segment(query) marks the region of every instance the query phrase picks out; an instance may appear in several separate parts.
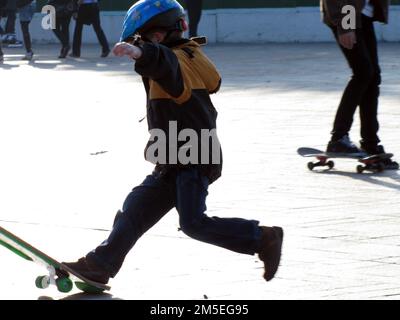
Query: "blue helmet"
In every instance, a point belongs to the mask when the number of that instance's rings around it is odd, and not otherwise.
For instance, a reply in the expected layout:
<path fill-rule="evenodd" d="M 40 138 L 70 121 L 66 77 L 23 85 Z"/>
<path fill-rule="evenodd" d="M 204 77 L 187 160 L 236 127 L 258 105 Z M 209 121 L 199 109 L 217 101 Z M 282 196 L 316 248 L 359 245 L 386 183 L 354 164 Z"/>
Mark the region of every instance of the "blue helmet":
<path fill-rule="evenodd" d="M 178 23 L 185 15 L 183 7 L 175 0 L 141 0 L 132 5 L 126 14 L 123 25 L 123 30 L 119 41 L 125 41 L 137 34 L 141 34 L 154 28 L 163 28 L 171 30 L 180 28 Z"/>

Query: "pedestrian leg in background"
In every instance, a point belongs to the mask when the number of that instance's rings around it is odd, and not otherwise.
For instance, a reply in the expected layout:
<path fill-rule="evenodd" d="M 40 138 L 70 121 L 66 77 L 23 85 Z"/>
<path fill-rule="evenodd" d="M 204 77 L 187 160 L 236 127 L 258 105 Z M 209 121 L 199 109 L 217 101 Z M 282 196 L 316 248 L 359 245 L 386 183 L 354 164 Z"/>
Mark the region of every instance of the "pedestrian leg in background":
<path fill-rule="evenodd" d="M 198 25 L 200 21 L 202 12 L 202 0 L 186 0 L 189 22 L 189 38 L 198 36 Z"/>
<path fill-rule="evenodd" d="M 3 11 L 2 13 L 2 8 L 0 8 L 0 62 L 1 64 L 4 60 L 4 55 L 2 49 L 2 39 L 4 31 L 3 30 L 1 26 L 1 22 Z"/>
<path fill-rule="evenodd" d="M 65 16 L 63 17 L 58 17 L 56 20 L 56 27 L 53 31 L 56 36 L 61 43 L 62 47 L 60 53 L 59 58 L 63 59 L 67 56 L 70 49 L 70 39 L 69 28 L 71 17 L 72 16 Z"/>
<path fill-rule="evenodd" d="M 106 57 L 109 55 L 110 51 L 109 45 L 104 32 L 101 26 L 100 17 L 100 11 L 98 5 L 96 4 L 97 5 L 93 5 L 93 28 L 95 32 L 99 42 L 102 48 L 102 52 L 101 57 Z"/>
<path fill-rule="evenodd" d="M 3 43 L 8 45 L 8 47 L 12 47 L 17 48 L 22 47 L 22 42 L 18 40 L 17 40 L 16 36 L 15 27 L 16 20 L 17 6 L 17 1 L 15 0 L 8 0 L 7 5 L 5 8 L 6 15 L 7 19 L 5 27 L 5 33 L 3 37 Z"/>
<path fill-rule="evenodd" d="M 23 36 L 24 44 L 26 51 L 26 53 L 23 59 L 24 60 L 28 60 L 28 61 L 32 60 L 34 54 L 32 50 L 31 35 L 30 37 L 29 26 L 35 12 L 36 8 L 36 1 L 33 1 L 33 2 L 29 4 L 18 9 L 19 13 L 20 23 Z"/>
<path fill-rule="evenodd" d="M 75 27 L 74 31 L 73 42 L 72 52 L 71 57 L 79 58 L 81 53 L 81 48 L 82 34 L 83 24 L 79 18 L 79 16 L 78 16 Z"/>
<path fill-rule="evenodd" d="M 2 41 L 0 37 L 0 63 L 3 63 L 4 59 L 4 55 L 2 49 Z"/>

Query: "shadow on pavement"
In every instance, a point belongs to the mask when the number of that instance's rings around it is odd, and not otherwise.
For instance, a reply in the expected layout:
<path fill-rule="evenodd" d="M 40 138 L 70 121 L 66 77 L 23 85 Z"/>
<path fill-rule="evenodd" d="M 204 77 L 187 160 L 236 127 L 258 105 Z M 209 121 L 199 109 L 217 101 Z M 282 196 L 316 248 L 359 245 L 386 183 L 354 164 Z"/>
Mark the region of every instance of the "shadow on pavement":
<path fill-rule="evenodd" d="M 396 171 L 392 171 L 388 170 L 381 173 L 369 173 L 371 172 L 361 174 L 350 172 L 346 172 L 334 170 L 330 171 L 331 170 L 326 170 L 322 171 L 315 171 L 315 173 L 335 175 L 347 177 L 358 180 L 364 181 L 375 185 L 400 191 L 400 174 Z M 378 178 L 388 178 L 389 176 L 394 182 L 383 181 Z"/>
<path fill-rule="evenodd" d="M 77 293 L 77 294 L 70 295 L 60 299 L 58 300 L 123 300 L 123 299 L 115 297 L 112 295 L 107 293 L 99 294 L 98 294 Z M 41 296 L 37 299 L 40 300 L 55 300 L 54 298 L 47 296 Z"/>
<path fill-rule="evenodd" d="M 212 44 L 205 47 L 204 51 L 216 64 L 223 78 L 224 91 L 234 91 L 238 89 L 273 90 L 277 92 L 298 91 L 336 92 L 340 95 L 348 79 L 350 72 L 346 63 L 335 43 L 283 44 Z M 35 68 L 60 71 L 71 70 L 79 70 L 99 72 L 116 72 L 120 75 L 137 75 L 134 71 L 134 62 L 125 57 L 117 58 L 112 53 L 106 58 L 100 58 L 100 51 L 98 45 L 83 45 L 80 59 L 69 57 L 65 59 L 58 59 L 60 47 L 56 45 L 50 45 L 36 45 L 34 49 L 35 53 L 34 60 L 30 65 Z M 384 73 L 394 74 L 400 65 L 396 55 L 400 44 L 380 43 L 380 50 L 381 60 L 387 62 L 383 67 Z M 14 63 L 20 60 L 23 55 L 21 49 L 5 49 L 5 66 L 9 62 Z M 385 96 L 397 96 L 397 91 L 391 88 L 389 80 L 385 84 L 386 89 Z M 320 78 L 329 75 L 327 79 Z"/>

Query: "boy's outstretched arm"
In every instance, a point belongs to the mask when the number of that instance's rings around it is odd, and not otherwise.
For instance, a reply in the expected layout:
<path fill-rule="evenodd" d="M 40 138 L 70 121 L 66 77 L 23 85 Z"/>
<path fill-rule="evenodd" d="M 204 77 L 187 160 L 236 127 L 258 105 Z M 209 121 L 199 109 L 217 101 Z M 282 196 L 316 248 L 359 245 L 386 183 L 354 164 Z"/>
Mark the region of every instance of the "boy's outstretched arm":
<path fill-rule="evenodd" d="M 114 46 L 113 51 L 114 55 L 118 56 L 119 57 L 125 56 L 125 55 L 131 58 L 136 60 L 140 58 L 142 55 L 142 49 L 138 47 L 125 42 L 119 42 Z"/>
<path fill-rule="evenodd" d="M 135 71 L 142 76 L 154 80 L 169 94 L 174 97 L 179 97 L 184 90 L 184 83 L 178 59 L 174 52 L 164 45 L 149 43 L 145 43 L 140 47 L 123 42 L 115 44 L 113 51 L 116 56 L 123 56 L 125 55 L 136 60 Z"/>

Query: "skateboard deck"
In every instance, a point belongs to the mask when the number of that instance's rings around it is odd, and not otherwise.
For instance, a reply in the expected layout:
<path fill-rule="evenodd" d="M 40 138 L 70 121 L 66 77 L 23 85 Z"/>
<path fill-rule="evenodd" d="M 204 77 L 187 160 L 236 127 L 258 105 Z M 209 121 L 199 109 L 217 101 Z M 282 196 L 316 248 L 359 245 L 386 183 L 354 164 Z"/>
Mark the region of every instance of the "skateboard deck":
<path fill-rule="evenodd" d="M 350 159 L 354 159 L 358 160 L 361 164 L 356 167 L 357 173 L 362 173 L 365 171 L 378 172 L 382 172 L 385 168 L 381 160 L 392 158 L 393 154 L 389 153 L 378 154 L 374 155 L 368 155 L 365 153 L 350 154 L 340 153 L 328 153 L 318 149 L 305 147 L 302 147 L 297 150 L 298 154 L 304 157 L 313 157 L 317 159 L 317 162 L 308 162 L 307 166 L 309 170 L 313 170 L 316 167 L 325 166 L 331 169 L 335 166 L 334 162 L 327 159 L 335 158 Z"/>
<path fill-rule="evenodd" d="M 54 284 L 57 287 L 58 291 L 66 293 L 72 290 L 74 284 L 81 291 L 89 293 L 100 293 L 106 290 L 110 290 L 109 286 L 93 281 L 88 279 L 61 263 L 31 245 L 0 226 L 0 244 L 26 260 L 33 262 L 47 269 L 47 275 L 37 276 L 35 283 L 38 288 L 44 289 Z"/>

